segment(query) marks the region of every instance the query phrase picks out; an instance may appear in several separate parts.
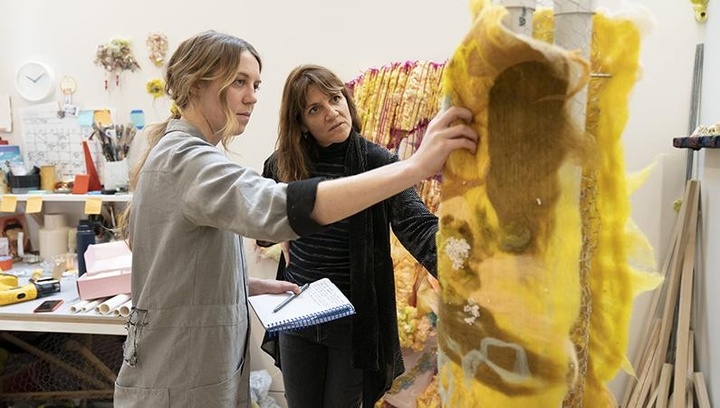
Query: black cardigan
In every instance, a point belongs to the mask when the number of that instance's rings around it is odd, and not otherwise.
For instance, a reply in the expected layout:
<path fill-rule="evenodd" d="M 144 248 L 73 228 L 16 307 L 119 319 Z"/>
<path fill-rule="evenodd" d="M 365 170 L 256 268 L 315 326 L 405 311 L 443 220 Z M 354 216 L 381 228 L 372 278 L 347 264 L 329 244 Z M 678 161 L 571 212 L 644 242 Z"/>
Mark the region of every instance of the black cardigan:
<path fill-rule="evenodd" d="M 438 229 L 438 220 L 426 207 L 414 188 L 410 188 L 355 215 L 350 218 L 350 236 L 351 301 L 357 310 L 353 322 L 353 366 L 364 370 L 363 393 L 363 406 L 372 407 L 392 385 L 392 381 L 404 371 L 403 363 L 398 334 L 393 266 L 390 251 L 390 227 L 404 247 L 433 275 L 437 276 L 436 236 Z M 345 171 L 347 175 L 358 174 L 399 160 L 390 151 L 365 139 L 356 132 L 352 132 L 345 160 Z M 261 348 L 273 357 L 277 366 L 281 367 L 277 344 L 277 337 L 266 334 Z M 277 180 L 277 165 L 276 152 L 265 161 L 263 175 Z M 276 279 L 284 279 L 285 260 L 280 258 Z"/>

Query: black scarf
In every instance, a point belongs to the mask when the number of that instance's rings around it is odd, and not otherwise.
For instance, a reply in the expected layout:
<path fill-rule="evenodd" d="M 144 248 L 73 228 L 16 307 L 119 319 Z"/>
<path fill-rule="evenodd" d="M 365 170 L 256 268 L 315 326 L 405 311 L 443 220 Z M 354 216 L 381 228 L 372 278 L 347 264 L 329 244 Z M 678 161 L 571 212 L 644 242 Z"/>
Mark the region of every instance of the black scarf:
<path fill-rule="evenodd" d="M 392 385 L 392 381 L 403 372 L 404 368 L 398 335 L 393 265 L 390 253 L 390 234 L 388 200 L 379 203 L 350 217 L 350 242 L 351 300 L 357 312 L 353 319 L 353 367 L 364 370 L 363 395 L 363 406 L 372 407 Z M 378 146 L 373 144 L 353 130 L 350 135 L 345 160 L 345 175 L 355 175 L 388 164 L 388 155 Z M 266 334 L 261 348 L 274 357 L 277 367 L 281 366 L 277 344 L 277 338 Z M 281 259 L 278 266 L 277 279 L 284 279 L 285 260 Z M 274 155 L 265 166 L 266 171 L 278 167 L 273 163 Z"/>

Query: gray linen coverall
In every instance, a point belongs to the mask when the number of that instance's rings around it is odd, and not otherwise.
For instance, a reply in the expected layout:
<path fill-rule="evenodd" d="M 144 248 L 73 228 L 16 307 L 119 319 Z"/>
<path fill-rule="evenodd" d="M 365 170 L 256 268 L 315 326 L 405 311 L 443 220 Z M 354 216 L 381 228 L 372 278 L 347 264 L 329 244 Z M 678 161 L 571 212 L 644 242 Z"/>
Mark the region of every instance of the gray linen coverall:
<path fill-rule="evenodd" d="M 298 238 L 286 219 L 287 185 L 263 178 L 256 172 L 232 162 L 216 147 L 208 143 L 197 129 L 180 120 L 170 120 L 166 134 L 148 156 L 131 203 L 130 238 L 133 253 L 132 274 L 133 311 L 128 320 L 123 363 L 115 384 L 114 407 L 226 407 L 249 406 L 249 371 L 248 352 L 249 325 L 247 301 L 248 287 L 245 259 L 239 235 L 278 242 Z"/>

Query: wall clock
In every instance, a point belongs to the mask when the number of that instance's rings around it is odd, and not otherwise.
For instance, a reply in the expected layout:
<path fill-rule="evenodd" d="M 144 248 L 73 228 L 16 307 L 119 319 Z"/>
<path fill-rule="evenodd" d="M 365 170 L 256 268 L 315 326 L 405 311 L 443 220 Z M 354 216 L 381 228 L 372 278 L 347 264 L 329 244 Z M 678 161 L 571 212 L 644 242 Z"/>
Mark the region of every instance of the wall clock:
<path fill-rule="evenodd" d="M 16 88 L 19 94 L 28 101 L 41 101 L 50 95 L 54 89 L 55 85 L 55 81 L 53 73 L 49 66 L 43 63 L 35 61 L 29 61 L 22 64 L 18 70 L 15 81 Z"/>

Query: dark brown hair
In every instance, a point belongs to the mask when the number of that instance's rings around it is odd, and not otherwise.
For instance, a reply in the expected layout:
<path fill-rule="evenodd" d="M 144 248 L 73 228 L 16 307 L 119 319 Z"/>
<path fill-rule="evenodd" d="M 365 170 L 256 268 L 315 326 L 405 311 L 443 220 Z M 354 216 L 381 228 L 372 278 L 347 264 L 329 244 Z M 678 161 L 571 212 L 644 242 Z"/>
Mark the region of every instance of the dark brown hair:
<path fill-rule="evenodd" d="M 328 94 L 341 93 L 347 101 L 352 122 L 352 129 L 359 133 L 361 126 L 356 106 L 350 94 L 343 81 L 329 69 L 316 65 L 309 64 L 299 66 L 292 70 L 286 80 L 283 91 L 281 103 L 276 155 L 278 168 L 278 179 L 285 182 L 305 179 L 310 176 L 310 163 L 309 152 L 317 146 L 314 138 L 303 134 L 302 129 L 302 118 L 303 112 L 306 107 L 306 100 L 309 87 L 314 85 L 322 92 Z"/>

